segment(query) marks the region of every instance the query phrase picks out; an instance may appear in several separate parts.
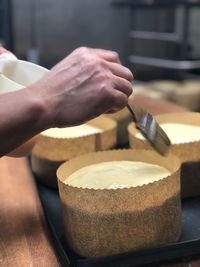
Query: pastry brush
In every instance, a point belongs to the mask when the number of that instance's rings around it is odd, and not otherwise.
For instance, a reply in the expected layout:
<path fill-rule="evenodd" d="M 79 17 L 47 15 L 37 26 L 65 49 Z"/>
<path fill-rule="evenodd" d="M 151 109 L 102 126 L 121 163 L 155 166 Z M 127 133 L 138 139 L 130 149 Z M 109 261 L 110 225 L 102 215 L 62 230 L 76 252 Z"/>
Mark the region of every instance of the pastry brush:
<path fill-rule="evenodd" d="M 164 131 L 159 125 L 151 114 L 139 107 L 134 104 L 134 105 L 129 101 L 128 105 L 127 103 L 127 108 L 128 108 L 131 114 L 136 125 L 136 127 L 147 140 L 151 145 L 158 153 L 162 155 L 166 154 L 168 150 L 171 143 L 170 140 L 167 135 Z"/>

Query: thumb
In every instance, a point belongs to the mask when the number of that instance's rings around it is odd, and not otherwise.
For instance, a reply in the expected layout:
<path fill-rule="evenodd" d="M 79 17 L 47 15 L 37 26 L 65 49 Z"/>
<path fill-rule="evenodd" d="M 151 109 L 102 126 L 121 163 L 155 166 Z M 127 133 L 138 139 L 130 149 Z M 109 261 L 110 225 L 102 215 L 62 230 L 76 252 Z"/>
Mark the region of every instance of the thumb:
<path fill-rule="evenodd" d="M 0 54 L 5 53 L 11 53 L 9 51 L 2 47 L 0 47 Z"/>
<path fill-rule="evenodd" d="M 3 54 L 7 57 L 5 58 L 9 57 L 7 58 L 12 58 L 17 59 L 15 55 L 14 54 L 3 47 L 0 47 L 0 55 L 4 56 L 1 54 Z"/>

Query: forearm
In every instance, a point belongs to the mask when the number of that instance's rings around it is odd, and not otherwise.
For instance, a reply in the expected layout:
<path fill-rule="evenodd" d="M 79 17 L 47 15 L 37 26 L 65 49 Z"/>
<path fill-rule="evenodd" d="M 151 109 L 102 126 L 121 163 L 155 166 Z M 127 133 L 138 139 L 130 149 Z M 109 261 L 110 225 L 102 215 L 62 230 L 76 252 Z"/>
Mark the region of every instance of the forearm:
<path fill-rule="evenodd" d="M 26 89 L 23 89 L 18 91 L 10 93 L 0 95 L 0 156 L 5 155 L 29 139 L 35 135 L 42 131 L 48 127 L 48 123 L 45 119 L 45 106 L 40 99 L 33 96 L 30 91 Z"/>
<path fill-rule="evenodd" d="M 132 85 L 133 75 L 128 69 L 120 65 L 118 56 L 116 53 L 99 49 L 91 49 L 83 47 L 75 50 L 50 70 L 43 78 L 27 88 L 11 93 L 0 95 L 0 156 L 5 155 L 38 133 L 48 128 L 55 127 L 65 127 L 77 125 L 85 122 L 106 112 L 116 111 L 124 107 L 127 103 L 128 97 L 132 92 Z"/>

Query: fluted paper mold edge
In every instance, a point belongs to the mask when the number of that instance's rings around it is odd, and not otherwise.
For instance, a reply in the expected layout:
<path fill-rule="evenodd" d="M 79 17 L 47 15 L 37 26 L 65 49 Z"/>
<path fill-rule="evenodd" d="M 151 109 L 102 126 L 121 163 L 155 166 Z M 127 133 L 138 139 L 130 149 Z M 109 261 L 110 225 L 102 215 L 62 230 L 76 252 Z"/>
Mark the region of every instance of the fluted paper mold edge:
<path fill-rule="evenodd" d="M 116 150 L 92 153 L 74 159 L 62 164 L 57 171 L 59 190 L 62 206 L 62 212 L 66 238 L 69 245 L 75 252 L 84 257 L 94 257 L 110 255 L 157 246 L 178 240 L 181 233 L 181 214 L 180 191 L 180 163 L 179 159 L 170 155 L 165 158 L 152 151 L 139 150 L 135 151 L 130 149 L 128 150 Z M 103 189 L 99 190 L 78 188 L 64 184 L 64 180 L 71 174 L 82 167 L 93 164 L 112 160 L 122 160 L 141 161 L 159 165 L 165 167 L 171 171 L 171 175 L 160 180 L 146 185 L 121 189 Z"/>

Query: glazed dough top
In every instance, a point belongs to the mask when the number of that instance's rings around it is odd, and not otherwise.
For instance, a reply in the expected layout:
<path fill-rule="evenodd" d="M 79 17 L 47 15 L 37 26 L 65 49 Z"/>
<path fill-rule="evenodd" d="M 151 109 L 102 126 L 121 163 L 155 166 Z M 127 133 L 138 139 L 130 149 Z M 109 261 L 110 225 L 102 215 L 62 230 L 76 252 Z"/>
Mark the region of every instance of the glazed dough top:
<path fill-rule="evenodd" d="M 160 125 L 162 128 L 167 134 L 172 144 L 178 144 L 185 143 L 189 142 L 200 141 L 200 126 L 191 125 L 187 124 L 171 123 L 162 123 L 164 124 L 160 124 Z M 140 139 L 144 139 L 144 138 L 139 132 L 138 134 L 137 132 L 136 137 Z"/>
<path fill-rule="evenodd" d="M 60 128 L 51 128 L 42 132 L 42 135 L 55 138 L 74 138 L 81 137 L 94 134 L 101 133 L 102 131 L 102 129 L 92 126 L 88 124 L 83 124 L 81 125 L 72 127 Z"/>
<path fill-rule="evenodd" d="M 132 186 L 137 186 L 150 183 L 156 181 L 165 177 L 170 174 L 169 170 L 168 170 L 163 167 L 156 165 L 143 162 L 129 161 L 112 161 L 108 162 L 104 162 L 87 166 L 80 169 L 75 172 L 68 177 L 64 182 L 68 185 L 77 187 L 99 189 L 107 189 L 128 188 Z"/>

